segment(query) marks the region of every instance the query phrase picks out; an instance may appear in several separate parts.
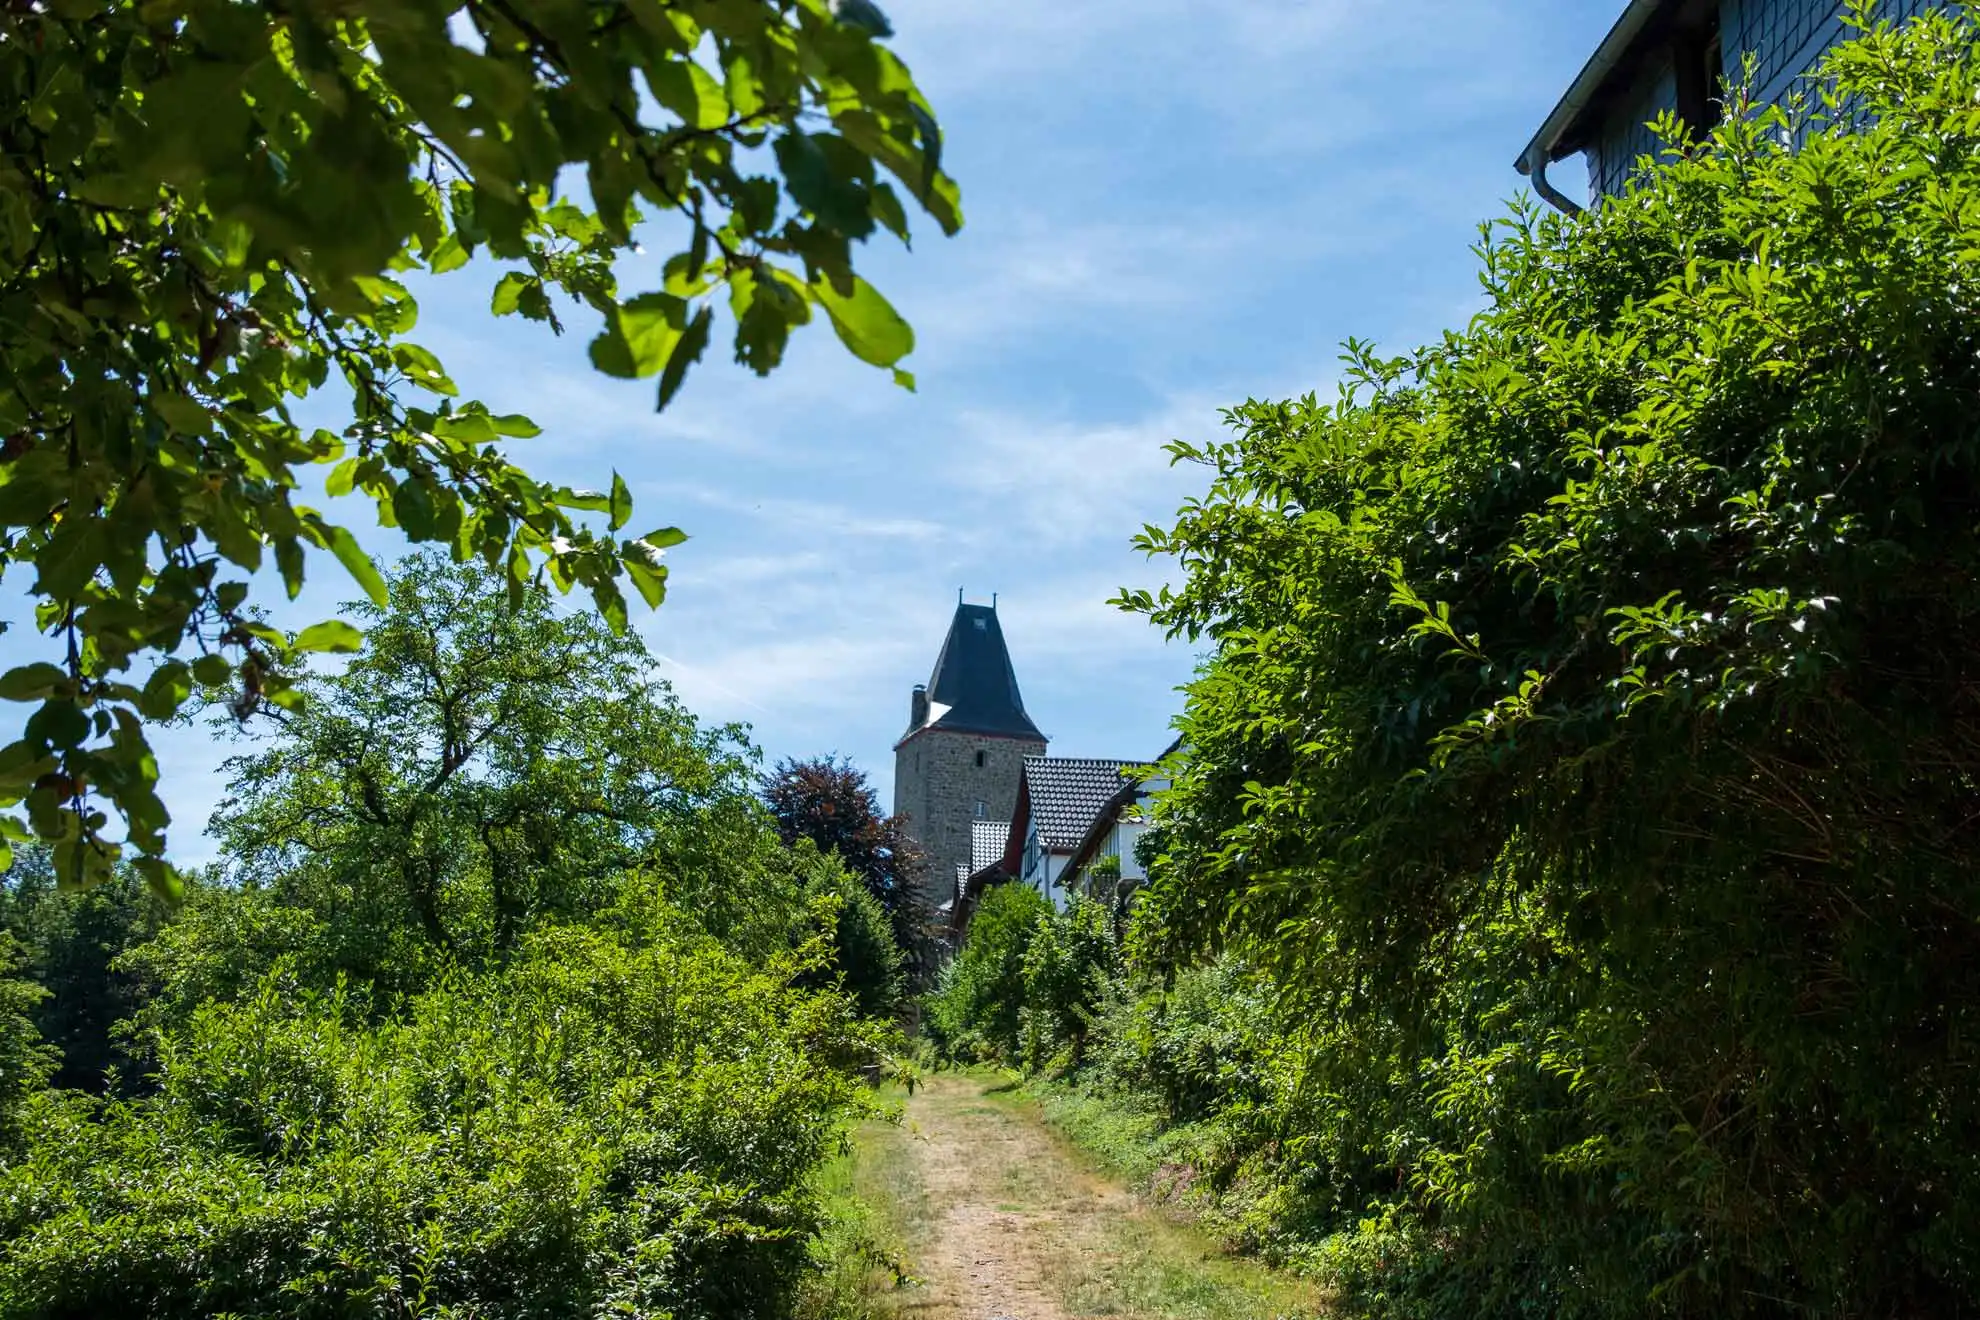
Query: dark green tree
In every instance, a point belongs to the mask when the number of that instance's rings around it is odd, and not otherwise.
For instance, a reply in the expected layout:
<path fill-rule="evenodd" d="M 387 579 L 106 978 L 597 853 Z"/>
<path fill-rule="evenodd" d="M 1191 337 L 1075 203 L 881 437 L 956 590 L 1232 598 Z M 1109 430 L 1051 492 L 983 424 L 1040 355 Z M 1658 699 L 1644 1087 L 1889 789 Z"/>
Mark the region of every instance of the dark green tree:
<path fill-rule="evenodd" d="M 887 912 L 860 881 L 829 857 L 819 859 L 823 863 L 806 892 L 815 900 L 824 899 L 831 928 L 831 956 L 829 964 L 819 968 L 807 983 L 838 985 L 852 1000 L 863 1017 L 890 1018 L 899 1011 L 908 980 L 906 956 L 895 938 Z"/>
<path fill-rule="evenodd" d="M 0 929 L 0 1154 L 11 1154 L 21 1137 L 21 1109 L 26 1100 L 45 1086 L 57 1065 L 58 1053 L 41 1038 L 33 1016 L 47 992 L 20 973 L 23 957 L 20 945 L 11 933 Z"/>
<path fill-rule="evenodd" d="M 20 945 L 23 972 L 47 992 L 32 1013 L 40 1035 L 59 1052 L 59 1066 L 51 1079 L 56 1086 L 98 1091 L 108 1086 L 112 1070 L 123 1070 L 125 1084 L 140 1080 L 128 1073 L 130 1060 L 115 1028 L 142 1003 L 141 980 L 117 961 L 124 953 L 151 938 L 167 917 L 167 906 L 140 877 L 125 867 L 99 886 L 64 891 L 56 884 L 52 860 L 43 849 L 26 849 L 0 884 L 0 929 L 10 932 Z"/>
<path fill-rule="evenodd" d="M 501 452 L 506 439 L 537 434 L 529 419 L 461 399 L 435 354 L 408 338 L 419 312 L 401 276 L 472 269 L 493 283 L 491 312 L 593 330 L 591 361 L 614 377 L 656 377 L 663 407 L 711 341 L 725 305 L 737 360 L 760 374 L 778 366 L 791 331 L 822 313 L 852 354 L 897 374 L 912 332 L 854 267 L 855 248 L 884 229 L 906 241 L 910 200 L 950 233 L 961 223 L 936 124 L 871 0 L 447 0 L 165 0 L 13 5 L 0 14 L 0 565 L 29 571 L 44 654 L 13 643 L 0 697 L 34 704 L 16 738 L 0 746 L 0 804 L 6 835 L 51 843 L 64 878 L 102 878 L 123 848 L 163 887 L 166 817 L 142 726 L 181 711 L 198 682 L 230 685 L 243 706 L 285 698 L 293 681 L 284 648 L 351 650 L 351 628 L 333 621 L 288 640 L 256 619 L 253 573 L 270 564 L 292 597 L 319 552 L 329 552 L 383 608 L 385 583 L 337 514 L 296 502 L 306 469 L 323 466 L 332 503 L 368 502 L 381 524 L 487 564 L 518 590 L 540 571 L 561 590 L 584 587 L 615 628 L 626 624 L 625 584 L 658 605 L 673 528 L 633 536 L 626 483 L 580 492 L 535 480 Z M 301 428 L 290 407 L 332 384 L 351 401 L 342 433 Z M 616 259 L 639 249 L 657 256 L 650 288 L 621 289 Z M 124 817 L 125 843 L 109 839 L 106 807 Z"/>
<path fill-rule="evenodd" d="M 887 914 L 897 944 L 920 966 L 928 964 L 932 940 L 924 887 L 925 857 L 897 818 L 885 815 L 865 773 L 845 760 L 825 757 L 802 761 L 786 758 L 763 781 L 762 795 L 786 845 L 807 838 L 823 852 L 833 855 L 859 880 Z"/>
<path fill-rule="evenodd" d="M 1190 688 L 1175 790 L 1159 808 L 1164 849 L 1136 936 L 1157 961 L 1231 945 L 1277 972 L 1322 1041 L 1311 1089 L 1336 1098 L 1308 1152 L 1346 1151 L 1337 1169 L 1434 1243 L 1415 1306 L 1457 1277 L 1470 1315 L 1962 1315 L 1980 1299 L 1980 443 L 1980 48 L 1959 14 L 1879 30 L 1828 59 L 1818 102 L 1785 111 L 1735 103 L 1708 145 L 1671 152 L 1639 188 L 1574 222 L 1521 209 L 1481 246 L 1487 306 L 1464 330 L 1400 359 L 1352 346 L 1340 398 L 1250 403 L 1231 412 L 1232 439 L 1176 451 L 1210 469 L 1210 490 L 1142 542 L 1182 566 L 1179 588 L 1126 598 L 1172 633 L 1213 642 L 1214 656 Z M 1354 1151 L 1383 1153 L 1373 1171 L 1349 1172 Z"/>

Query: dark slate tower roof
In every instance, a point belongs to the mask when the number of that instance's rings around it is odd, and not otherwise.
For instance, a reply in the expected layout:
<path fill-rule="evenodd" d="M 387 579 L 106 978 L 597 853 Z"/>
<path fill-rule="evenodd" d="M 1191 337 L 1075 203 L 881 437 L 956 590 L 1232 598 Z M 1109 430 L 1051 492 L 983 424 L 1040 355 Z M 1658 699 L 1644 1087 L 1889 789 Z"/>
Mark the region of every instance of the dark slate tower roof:
<path fill-rule="evenodd" d="M 959 604 L 928 683 L 925 717 L 904 735 L 909 738 L 925 729 L 942 729 L 1044 742 L 1045 738 L 1026 713 L 994 606 Z"/>

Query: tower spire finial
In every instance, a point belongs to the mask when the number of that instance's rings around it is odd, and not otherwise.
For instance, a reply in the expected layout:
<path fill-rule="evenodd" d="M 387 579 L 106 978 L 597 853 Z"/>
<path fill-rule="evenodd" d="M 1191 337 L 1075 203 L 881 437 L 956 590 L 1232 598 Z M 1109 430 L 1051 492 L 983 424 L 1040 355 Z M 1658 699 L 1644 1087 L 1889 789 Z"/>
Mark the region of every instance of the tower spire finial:
<path fill-rule="evenodd" d="M 993 611 L 996 609 L 998 597 L 998 593 L 993 590 L 992 597 L 992 607 Z"/>
<path fill-rule="evenodd" d="M 964 588 L 960 585 L 958 588 L 958 605 L 963 604 L 964 596 Z"/>

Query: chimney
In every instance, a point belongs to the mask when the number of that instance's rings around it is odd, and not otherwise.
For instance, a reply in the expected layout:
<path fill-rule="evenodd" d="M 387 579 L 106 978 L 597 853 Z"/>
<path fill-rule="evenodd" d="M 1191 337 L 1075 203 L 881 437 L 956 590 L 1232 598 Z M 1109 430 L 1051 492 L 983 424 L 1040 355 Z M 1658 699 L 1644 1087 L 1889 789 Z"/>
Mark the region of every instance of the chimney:
<path fill-rule="evenodd" d="M 911 695 L 911 712 L 909 728 L 911 732 L 920 728 L 926 723 L 929 705 L 926 686 L 918 684 L 913 687 Z"/>

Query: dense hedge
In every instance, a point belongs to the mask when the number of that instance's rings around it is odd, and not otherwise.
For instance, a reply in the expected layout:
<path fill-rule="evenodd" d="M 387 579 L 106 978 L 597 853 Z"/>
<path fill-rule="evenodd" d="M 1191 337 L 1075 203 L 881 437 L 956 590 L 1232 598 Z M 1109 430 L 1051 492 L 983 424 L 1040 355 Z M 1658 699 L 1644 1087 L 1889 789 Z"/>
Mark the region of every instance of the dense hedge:
<path fill-rule="evenodd" d="M 29 1158 L 0 1172 L 0 1315 L 140 1315 L 359 1316 L 403 1313 L 535 1317 L 611 1314 L 719 1317 L 783 1315 L 808 1271 L 806 1244 L 817 1217 L 807 1179 L 861 1099 L 850 1066 L 875 1059 L 878 1042 L 837 995 L 793 991 L 790 967 L 755 970 L 657 904 L 618 929 L 550 928 L 531 933 L 508 968 L 447 979 L 381 1022 L 351 987 L 313 994 L 277 970 L 242 1002 L 209 1001 L 158 1042 L 157 1094 L 109 1104 L 51 1091 L 28 1114 Z"/>
<path fill-rule="evenodd" d="M 922 1027 L 940 1054 L 957 1061 L 1000 1059 L 1013 1062 L 1021 1057 L 1025 1003 L 1025 958 L 1035 933 L 1052 917 L 1052 905 L 1027 885 L 1007 884 L 993 887 L 983 894 L 959 953 L 941 970 L 935 990 L 929 995 Z"/>
<path fill-rule="evenodd" d="M 1350 1300 L 1390 1316 L 1924 1316 L 1980 1311 L 1980 414 L 1980 49 L 1957 11 L 1839 47 L 1816 102 L 1783 111 L 1735 104 L 1708 145 L 1668 156 L 1635 190 L 1574 221 L 1520 209 L 1481 246 L 1487 303 L 1466 328 L 1400 359 L 1351 348 L 1342 394 L 1236 408 L 1231 439 L 1177 450 L 1210 469 L 1210 488 L 1143 544 L 1178 561 L 1179 586 L 1127 602 L 1215 651 L 1189 692 L 1174 788 L 1157 811 L 1161 852 L 1130 943 L 1153 985 L 1216 953 L 1238 954 L 1267 989 L 1251 1012 L 1176 1014 L 1187 983 L 1102 1025 L 1094 1070 L 1207 1136 L 1195 1157 L 1256 1241 L 1330 1270 Z"/>
<path fill-rule="evenodd" d="M 1034 1068 L 1077 1067 L 1083 1061 L 1090 1035 L 1119 979 L 1120 959 L 1115 923 L 1104 905 L 1078 897 L 1061 913 L 1036 890 L 1021 884 L 1002 884 L 984 894 L 958 955 L 945 967 L 927 1000 L 923 1028 L 939 1054 L 953 1061 L 997 1061 Z"/>

